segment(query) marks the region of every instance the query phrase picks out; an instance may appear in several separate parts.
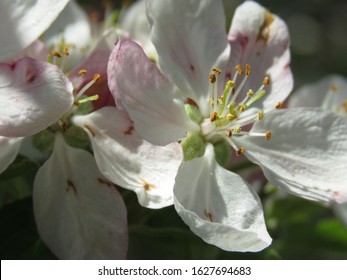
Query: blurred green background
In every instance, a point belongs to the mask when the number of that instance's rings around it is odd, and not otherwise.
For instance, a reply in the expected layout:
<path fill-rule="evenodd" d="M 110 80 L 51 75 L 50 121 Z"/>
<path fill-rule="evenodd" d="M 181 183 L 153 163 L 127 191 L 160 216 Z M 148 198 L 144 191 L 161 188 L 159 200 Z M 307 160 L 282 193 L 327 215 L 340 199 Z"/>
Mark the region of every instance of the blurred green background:
<path fill-rule="evenodd" d="M 330 208 L 292 196 L 284 196 L 268 184 L 260 193 L 263 203 L 268 229 L 273 239 L 273 244 L 264 251 L 257 253 L 238 253 L 226 252 L 207 244 L 191 233 L 172 207 L 159 210 L 151 210 L 140 207 L 134 194 L 125 190 L 119 189 L 125 200 L 128 210 L 129 236 L 128 259 L 347 259 L 347 229 Z M 296 88 L 305 83 L 315 81 L 328 74 L 337 73 L 347 77 L 347 0 L 270 0 L 268 1 L 257 1 L 287 22 L 290 32 L 292 44 L 292 68 L 294 75 Z M 31 189 L 34 176 L 38 168 L 38 164 L 23 157 L 18 157 L 6 172 L 0 175 L 0 227 L 0 251 L 1 259 L 56 259 L 43 243 L 38 236 L 32 212 Z M 87 10 L 102 9 L 99 1 L 79 1 Z M 228 15 L 231 19 L 235 7 L 243 1 L 235 0 L 225 1 Z M 115 7 L 120 7 L 123 2 L 130 3 L 131 1 L 114 1 Z"/>

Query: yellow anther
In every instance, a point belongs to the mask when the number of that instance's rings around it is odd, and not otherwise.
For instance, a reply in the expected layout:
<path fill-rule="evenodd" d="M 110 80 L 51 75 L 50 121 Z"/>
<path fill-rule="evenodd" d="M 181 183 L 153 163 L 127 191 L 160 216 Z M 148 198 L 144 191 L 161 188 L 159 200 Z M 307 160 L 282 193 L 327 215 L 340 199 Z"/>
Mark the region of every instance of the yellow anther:
<path fill-rule="evenodd" d="M 267 131 L 265 135 L 267 141 L 270 141 L 271 140 L 272 132 L 271 131 Z"/>
<path fill-rule="evenodd" d="M 213 107 L 215 102 L 214 101 L 214 100 L 210 98 L 210 106 L 212 106 Z"/>
<path fill-rule="evenodd" d="M 243 69 L 241 65 L 239 64 L 235 66 L 235 68 L 236 72 L 240 75 L 242 75 L 244 70 Z"/>
<path fill-rule="evenodd" d="M 247 107 L 246 108 L 245 104 L 239 104 L 237 108 L 238 111 L 240 112 L 244 112 L 245 111 Z"/>
<path fill-rule="evenodd" d="M 251 88 L 249 91 L 248 89 L 247 96 L 250 97 L 254 96 L 254 92 Z"/>
<path fill-rule="evenodd" d="M 231 121 L 237 118 L 237 115 L 229 113 L 228 112 L 227 116 L 226 116 L 228 121 Z"/>
<path fill-rule="evenodd" d="M 338 87 L 334 84 L 333 83 L 330 87 L 330 90 L 333 92 L 337 92 L 338 91 Z"/>
<path fill-rule="evenodd" d="M 283 103 L 282 102 L 278 102 L 276 106 L 274 107 L 277 109 L 283 108 L 282 107 Z"/>
<path fill-rule="evenodd" d="M 245 153 L 246 151 L 247 150 L 243 147 L 241 147 L 236 151 L 236 155 L 239 156 Z"/>
<path fill-rule="evenodd" d="M 343 107 L 345 112 L 347 113 L 347 100 L 344 100 L 342 103 L 342 107 Z"/>
<path fill-rule="evenodd" d="M 94 82 L 95 82 L 100 78 L 100 74 L 95 74 L 93 78 Z"/>
<path fill-rule="evenodd" d="M 62 57 L 61 53 L 57 51 L 53 51 L 52 53 L 52 57 L 53 56 L 61 58 Z"/>
<path fill-rule="evenodd" d="M 232 130 L 231 129 L 227 129 L 226 133 L 227 131 L 227 135 L 229 138 L 232 137 Z"/>
<path fill-rule="evenodd" d="M 210 121 L 213 122 L 217 119 L 218 115 L 218 113 L 217 112 L 213 112 L 210 117 Z"/>
<path fill-rule="evenodd" d="M 261 111 L 259 111 L 258 114 L 258 120 L 263 120 L 264 116 L 264 113 Z"/>
<path fill-rule="evenodd" d="M 238 128 L 234 128 L 233 131 L 235 133 L 240 133 L 241 131 L 241 127 L 236 127 Z"/>
<path fill-rule="evenodd" d="M 78 74 L 79 76 L 87 74 L 87 70 L 83 69 L 82 69 L 80 70 L 79 70 Z"/>
<path fill-rule="evenodd" d="M 217 67 L 213 67 L 215 68 L 212 68 L 212 71 L 219 75 L 220 75 L 222 71 L 218 68 Z"/>
<path fill-rule="evenodd" d="M 68 56 L 70 54 L 69 51 L 68 47 L 64 47 L 63 51 L 64 55 Z"/>
<path fill-rule="evenodd" d="M 246 75 L 249 76 L 250 76 L 251 71 L 250 66 L 250 64 L 246 64 Z"/>
<path fill-rule="evenodd" d="M 214 73 L 210 73 L 209 77 L 211 85 L 212 83 L 213 85 L 216 81 L 216 77 Z"/>
<path fill-rule="evenodd" d="M 234 82 L 230 80 L 228 80 L 226 84 L 227 87 L 231 88 L 235 86 L 235 82 Z"/>
<path fill-rule="evenodd" d="M 263 85 L 266 86 L 268 86 L 270 83 L 270 78 L 267 76 L 266 76 L 263 81 Z"/>

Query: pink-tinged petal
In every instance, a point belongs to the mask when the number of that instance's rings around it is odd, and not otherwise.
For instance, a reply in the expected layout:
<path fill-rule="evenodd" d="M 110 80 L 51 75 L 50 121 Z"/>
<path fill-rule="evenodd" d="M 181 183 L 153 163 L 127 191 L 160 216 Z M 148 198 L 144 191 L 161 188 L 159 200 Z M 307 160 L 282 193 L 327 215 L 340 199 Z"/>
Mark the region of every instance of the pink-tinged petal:
<path fill-rule="evenodd" d="M 50 1 L 42 0 L 31 0 L 33 1 L 21 0 L 14 1 L 10 0 L 4 0 L 0 2 L 0 32 L 1 36 L 0 45 L 0 61 L 12 58 L 38 38 L 52 23 L 63 9 L 69 0 L 54 0 Z"/>
<path fill-rule="evenodd" d="M 35 178 L 33 196 L 35 217 L 39 233 L 42 239 L 57 257 L 61 259 L 122 259 L 126 258 L 128 240 L 127 227 L 126 208 L 122 199 L 113 184 L 106 180 L 99 171 L 92 155 L 84 150 L 72 148 L 65 144 L 62 136 L 57 134 L 53 152 L 49 159 L 39 170 Z"/>
<path fill-rule="evenodd" d="M 260 251 L 271 244 L 271 239 L 267 232 L 265 224 L 261 202 L 255 191 L 242 180 L 240 176 L 223 168 L 215 162 L 215 157 L 212 145 L 208 145 L 204 156 L 183 163 L 179 168 L 174 189 L 174 201 L 175 207 L 178 213 L 191 230 L 206 242 L 217 246 L 224 250 L 231 251 Z"/>
<path fill-rule="evenodd" d="M 187 131 L 192 130 L 195 124 L 190 121 L 186 114 L 182 103 L 176 101 L 177 93 L 177 89 L 159 70 L 146 56 L 141 48 L 135 43 L 131 41 L 119 41 L 111 54 L 108 66 L 108 71 L 109 87 L 116 101 L 117 107 L 123 105 L 126 109 L 134 123 L 136 131 L 146 140 L 157 145 L 165 145 L 169 143 L 185 137 Z"/>
<path fill-rule="evenodd" d="M 41 40 L 36 40 L 26 48 L 19 53 L 17 54 L 15 58 L 4 61 L 4 62 L 9 63 L 14 63 L 18 60 L 25 57 L 29 57 L 33 58 L 37 60 L 43 61 L 47 60 L 47 57 L 50 53 L 48 49 Z"/>
<path fill-rule="evenodd" d="M 29 58 L 23 58 L 12 64 L 0 63 L 0 102 L 2 106 L 0 118 L 0 135 L 8 137 L 19 137 L 31 135 L 47 127 L 59 119 L 64 113 L 68 111 L 73 102 L 72 90 L 72 86 L 60 69 L 54 65 Z"/>
<path fill-rule="evenodd" d="M 73 118 L 74 124 L 84 128 L 90 137 L 93 147 L 95 159 L 103 175 L 116 184 L 128 189 L 135 191 L 141 205 L 150 208 L 160 208 L 173 204 L 173 188 L 177 171 L 180 164 L 183 158 L 182 150 L 179 144 L 175 143 L 165 146 L 155 146 L 141 139 L 135 131 L 132 123 L 126 115 L 120 111 L 112 107 L 106 107 L 93 113 L 83 116 L 77 116 Z"/>
<path fill-rule="evenodd" d="M 266 9 L 255 2 L 247 1 L 238 7 L 235 12 L 229 34 L 229 38 L 232 52 L 230 58 L 227 76 L 230 78 L 234 75 L 234 67 L 239 63 L 243 68 L 248 63 L 251 69 L 251 73 L 244 86 L 245 93 L 250 89 L 257 90 L 262 84 L 265 76 L 270 76 L 270 85 L 265 88 L 267 93 L 262 100 L 255 102 L 255 106 L 269 108 L 274 108 L 278 102 L 282 102 L 287 97 L 291 91 L 293 86 L 293 79 L 290 67 L 289 35 L 287 26 L 284 21 L 277 16 L 267 11 Z"/>
<path fill-rule="evenodd" d="M 346 187 L 347 175 L 346 169 L 347 159 L 347 123 L 345 117 L 318 109 L 298 108 L 279 110 L 265 116 L 264 120 L 256 122 L 251 131 L 255 132 L 262 132 L 271 131 L 272 136 L 270 141 L 260 137 L 244 136 L 238 140 L 235 137 L 235 142 L 246 149 L 245 156 L 252 161 L 260 165 L 267 179 L 275 185 L 298 196 L 314 200 L 326 202 L 342 202 L 347 201 L 347 191 Z"/>
<path fill-rule="evenodd" d="M 23 138 L 12 138 L 4 137 L 0 136 L 0 148 L 1 146 L 0 153 L 0 173 L 4 171 L 15 159 L 17 155 Z"/>
<path fill-rule="evenodd" d="M 347 90 L 347 81 L 344 77 L 337 75 L 330 75 L 316 82 L 309 84 L 304 85 L 295 91 L 291 96 L 289 100 L 288 107 L 320 107 L 323 109 L 337 113 L 346 116 L 347 114 Z"/>
<path fill-rule="evenodd" d="M 212 67 L 219 67 L 224 68 L 229 55 L 229 49 L 225 27 L 225 19 L 222 2 L 218 1 L 203 1 L 167 0 L 165 1 L 148 1 L 147 10 L 147 14 L 151 30 L 150 36 L 152 41 L 155 46 L 158 53 L 160 67 L 163 71 L 187 97 L 193 98 L 198 104 L 204 107 L 209 93 L 209 77 Z"/>

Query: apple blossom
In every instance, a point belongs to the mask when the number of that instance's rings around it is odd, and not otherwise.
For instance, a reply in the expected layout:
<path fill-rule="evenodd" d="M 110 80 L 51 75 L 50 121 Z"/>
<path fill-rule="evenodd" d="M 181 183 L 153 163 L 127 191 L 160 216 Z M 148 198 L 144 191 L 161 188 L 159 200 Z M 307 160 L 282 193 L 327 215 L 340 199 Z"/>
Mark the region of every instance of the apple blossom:
<path fill-rule="evenodd" d="M 160 146 L 180 142 L 184 158 L 177 172 L 174 187 L 174 204 L 178 213 L 191 230 L 205 241 L 226 250 L 237 251 L 258 251 L 270 245 L 271 239 L 267 232 L 260 201 L 254 190 L 238 175 L 223 168 L 229 157 L 231 148 L 235 150 L 234 156 L 243 155 L 260 166 L 269 181 L 289 192 L 309 199 L 326 202 L 347 201 L 347 191 L 344 183 L 347 179 L 344 167 L 347 157 L 347 135 L 342 134 L 347 125 L 340 117 L 330 113 L 312 109 L 280 109 L 283 101 L 291 91 L 293 82 L 290 66 L 289 37 L 286 25 L 281 19 L 256 3 L 249 0 L 237 8 L 228 34 L 226 34 L 223 9 L 220 1 L 150 1 L 146 4 L 151 39 L 158 54 L 158 66 L 152 63 L 138 44 L 129 40 L 122 40 L 117 43 L 111 55 L 108 67 L 109 85 L 118 107 L 125 109 L 134 123 L 135 130 L 148 142 Z"/>

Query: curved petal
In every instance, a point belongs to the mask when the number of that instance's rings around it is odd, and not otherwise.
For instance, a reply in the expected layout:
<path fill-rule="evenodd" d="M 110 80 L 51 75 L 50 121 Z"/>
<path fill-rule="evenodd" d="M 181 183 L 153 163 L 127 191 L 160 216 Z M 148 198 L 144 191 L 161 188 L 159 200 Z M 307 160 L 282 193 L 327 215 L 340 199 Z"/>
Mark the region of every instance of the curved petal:
<path fill-rule="evenodd" d="M 209 77 L 212 67 L 217 67 L 224 68 L 229 56 L 229 49 L 225 27 L 225 18 L 223 8 L 221 1 L 204 1 L 196 0 L 192 1 L 176 0 L 156 1 L 147 1 L 147 14 L 151 30 L 150 36 L 152 41 L 155 46 L 158 53 L 160 67 L 163 71 L 186 96 L 195 100 L 201 107 L 205 107 L 206 101 L 209 95 L 209 88 L 210 82 Z"/>
<path fill-rule="evenodd" d="M 0 173 L 2 173 L 15 159 L 17 155 L 23 138 L 12 138 L 4 137 L 0 136 L 0 148 L 1 146 L 0 153 Z"/>
<path fill-rule="evenodd" d="M 121 11 L 119 22 L 123 29 L 129 32 L 131 39 L 137 43 L 141 46 L 148 57 L 152 60 L 157 61 L 158 57 L 156 50 L 149 37 L 150 31 L 146 14 L 146 0 L 141 0 L 135 2 L 130 5 L 130 7 Z"/>
<path fill-rule="evenodd" d="M 127 229 L 126 210 L 123 200 L 112 184 L 101 175 L 91 154 L 83 150 L 72 148 L 66 145 L 61 135 L 57 135 L 55 142 L 54 151 L 46 163 L 39 169 L 34 182 L 34 190 L 33 194 L 35 218 L 41 238 L 58 258 L 63 259 L 122 259 L 126 257 L 127 245 Z"/>
<path fill-rule="evenodd" d="M 302 86 L 292 94 L 289 100 L 288 107 L 320 107 L 326 110 L 335 112 L 340 114 L 346 116 L 347 112 L 347 90 L 347 81 L 344 77 L 337 75 L 330 75 L 316 82 Z"/>
<path fill-rule="evenodd" d="M 0 61 L 11 58 L 23 49 L 30 45 L 33 42 L 48 28 L 65 6 L 69 0 L 54 0 L 50 1 L 42 0 L 31 0 L 33 1 L 21 0 L 14 1 L 10 0 L 4 0 L 0 2 L 0 32 L 1 36 L 0 45 Z"/>
<path fill-rule="evenodd" d="M 88 133 L 92 142 L 95 158 L 100 169 L 104 176 L 116 184 L 128 189 L 135 191 L 141 205 L 150 208 L 160 208 L 173 204 L 173 186 L 177 170 L 183 158 L 182 150 L 179 144 L 175 143 L 165 146 L 155 146 L 141 139 L 134 129 L 132 123 L 125 114 L 114 108 L 110 107 L 106 107 L 89 115 L 83 116 L 77 116 L 73 118 L 73 122 L 77 125 L 85 129 Z"/>
<path fill-rule="evenodd" d="M 180 167 L 176 179 L 176 183 L 174 189 L 174 201 L 175 207 L 178 213 L 189 226 L 192 231 L 199 236 L 206 242 L 218 246 L 224 250 L 233 251 L 259 251 L 270 245 L 271 239 L 266 230 L 261 203 L 259 198 L 253 189 L 249 186 L 236 174 L 228 171 L 217 164 L 212 145 L 208 145 L 204 156 L 200 158 L 185 162 Z"/>
<path fill-rule="evenodd" d="M 226 74 L 231 78 L 234 67 L 238 64 L 244 67 L 246 64 L 250 64 L 251 69 L 251 73 L 244 86 L 245 93 L 250 89 L 257 90 L 262 84 L 265 76 L 270 76 L 270 85 L 265 88 L 267 93 L 261 100 L 255 103 L 255 106 L 269 108 L 274 108 L 278 102 L 282 102 L 287 97 L 291 91 L 293 86 L 293 79 L 290 67 L 289 36 L 288 29 L 284 21 L 275 15 L 268 12 L 265 8 L 253 1 L 247 1 L 236 9 L 229 33 L 229 38 L 232 52 L 230 57 L 229 68 L 230 72 Z"/>
<path fill-rule="evenodd" d="M 19 60 L 14 64 L 0 64 L 0 102 L 2 106 L 0 117 L 0 135 L 8 137 L 19 137 L 31 135 L 47 127 L 60 118 L 64 113 L 68 111 L 73 102 L 72 90 L 72 86 L 60 69 L 54 65 L 48 63 L 35 60 L 27 57 Z"/>
<path fill-rule="evenodd" d="M 188 118 L 186 114 L 182 103 L 175 102 L 176 87 L 162 75 L 158 69 L 146 56 L 143 51 L 136 43 L 129 41 L 124 41 L 117 44 L 110 57 L 108 68 L 109 85 L 111 92 L 115 98 L 117 106 L 120 102 L 126 109 L 134 123 L 136 131 L 146 140 L 157 145 L 165 145 L 169 143 L 185 137 L 187 131 L 192 130 L 191 126 L 194 125 Z"/>
<path fill-rule="evenodd" d="M 272 137 L 270 141 L 258 137 L 244 136 L 238 140 L 235 137 L 235 141 L 246 149 L 245 157 L 260 165 L 267 179 L 275 185 L 298 196 L 314 200 L 329 202 L 335 201 L 340 202 L 347 201 L 347 191 L 346 187 L 347 175 L 346 169 L 347 157 L 347 123 L 345 118 L 330 112 L 317 109 L 299 108 L 281 110 L 270 113 L 263 120 L 256 123 L 252 129 L 253 132 L 261 132 L 272 131 Z"/>

